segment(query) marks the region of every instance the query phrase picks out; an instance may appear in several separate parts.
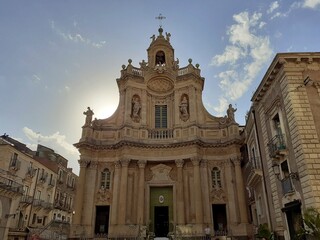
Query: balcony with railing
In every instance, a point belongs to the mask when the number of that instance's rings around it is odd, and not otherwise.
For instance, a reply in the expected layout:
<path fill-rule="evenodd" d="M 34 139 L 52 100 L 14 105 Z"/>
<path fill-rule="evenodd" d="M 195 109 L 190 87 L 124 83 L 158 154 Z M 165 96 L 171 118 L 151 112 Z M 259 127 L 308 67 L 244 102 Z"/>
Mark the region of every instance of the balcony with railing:
<path fill-rule="evenodd" d="M 5 194 L 14 195 L 19 195 L 23 194 L 23 188 L 22 184 L 20 184 L 10 179 L 3 176 L 0 176 L 0 192 Z"/>
<path fill-rule="evenodd" d="M 19 206 L 23 208 L 23 207 L 27 207 L 28 205 L 32 204 L 33 200 L 33 197 L 28 195 L 25 195 L 21 196 L 21 197 Z"/>
<path fill-rule="evenodd" d="M 42 207 L 46 210 L 49 211 L 53 209 L 53 203 L 42 201 L 44 202 L 41 202 Z"/>
<path fill-rule="evenodd" d="M 295 191 L 293 186 L 292 179 L 291 175 L 289 175 L 289 176 L 282 179 L 281 180 L 282 190 L 284 195 L 292 193 Z"/>
<path fill-rule="evenodd" d="M 169 139 L 173 138 L 173 129 L 150 129 L 152 130 L 148 130 L 148 138 L 151 139 Z"/>
<path fill-rule="evenodd" d="M 46 182 L 48 175 L 48 173 L 42 173 L 40 174 L 38 179 L 39 179 L 38 183 L 41 184 Z"/>
<path fill-rule="evenodd" d="M 19 170 L 21 165 L 21 161 L 16 157 L 12 157 L 9 164 L 9 170 L 15 171 Z"/>
<path fill-rule="evenodd" d="M 285 138 L 284 134 L 277 134 L 279 135 L 275 135 L 268 143 L 269 152 L 269 156 L 272 158 L 277 158 L 280 156 L 285 154 L 286 148 Z"/>
<path fill-rule="evenodd" d="M 34 199 L 32 203 L 33 207 L 36 209 L 41 209 L 44 201 L 40 199 Z"/>
<path fill-rule="evenodd" d="M 244 167 L 244 176 L 246 180 L 247 186 L 252 187 L 254 187 L 261 179 L 263 175 L 260 157 L 254 156 L 256 157 L 251 157 Z"/>
<path fill-rule="evenodd" d="M 27 178 L 33 178 L 36 174 L 37 169 L 31 166 L 27 168 L 26 177 Z"/>
<path fill-rule="evenodd" d="M 48 187 L 50 187 L 50 188 L 55 186 L 55 181 L 56 180 L 52 179 L 48 182 Z"/>

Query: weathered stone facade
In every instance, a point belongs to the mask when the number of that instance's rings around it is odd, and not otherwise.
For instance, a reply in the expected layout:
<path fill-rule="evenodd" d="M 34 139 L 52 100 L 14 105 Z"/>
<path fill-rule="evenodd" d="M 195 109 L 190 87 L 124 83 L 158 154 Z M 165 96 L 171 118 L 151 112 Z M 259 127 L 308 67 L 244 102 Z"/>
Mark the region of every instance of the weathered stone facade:
<path fill-rule="evenodd" d="M 320 209 L 320 201 L 319 180 L 320 166 L 318 162 L 320 158 L 320 110 L 320 53 L 281 53 L 277 54 L 260 84 L 252 99 L 253 104 L 248 116 L 245 132 L 247 151 L 247 162 L 245 170 L 246 187 L 251 190 L 252 201 L 250 205 L 253 215 L 253 221 L 255 225 L 268 223 L 269 228 L 285 239 L 292 239 L 301 225 L 301 217 L 304 210 L 309 207 Z M 249 170 L 252 165 L 259 166 Z M 264 212 L 264 215 L 259 215 L 259 212 Z M 256 165 L 254 159 L 258 159 Z"/>
<path fill-rule="evenodd" d="M 124 237 L 166 236 L 169 234 L 185 236 L 203 236 L 207 224 L 211 229 L 211 233 L 217 235 L 247 237 L 249 228 L 240 158 L 240 149 L 242 142 L 239 132 L 239 126 L 234 120 L 234 110 L 230 104 L 227 117 L 212 117 L 204 107 L 202 101 L 202 94 L 204 79 L 200 74 L 199 64 L 193 65 L 190 58 L 188 66 L 180 68 L 178 59 L 174 58 L 174 50 L 170 43 L 170 34 L 164 35 L 161 27 L 158 36 L 153 36 L 151 44 L 147 50 L 148 61 L 142 61 L 139 68 L 134 67 L 130 58 L 127 66 L 122 65 L 121 76 L 117 81 L 120 95 L 119 106 L 114 114 L 106 119 L 93 119 L 93 113 L 90 108 L 85 112 L 86 118 L 80 141 L 75 144 L 80 153 L 80 172 L 77 199 L 73 224 L 70 237 L 74 238 L 107 236 L 111 238 Z"/>

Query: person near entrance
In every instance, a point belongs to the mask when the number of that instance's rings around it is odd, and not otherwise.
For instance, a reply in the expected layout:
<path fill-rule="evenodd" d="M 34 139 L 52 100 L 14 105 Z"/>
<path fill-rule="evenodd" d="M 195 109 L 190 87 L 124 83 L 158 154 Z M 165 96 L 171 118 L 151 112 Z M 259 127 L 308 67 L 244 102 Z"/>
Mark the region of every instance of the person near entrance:
<path fill-rule="evenodd" d="M 206 240 L 210 240 L 211 238 L 210 232 L 210 228 L 208 224 L 207 224 L 206 228 L 204 230 L 205 234 L 205 238 Z"/>

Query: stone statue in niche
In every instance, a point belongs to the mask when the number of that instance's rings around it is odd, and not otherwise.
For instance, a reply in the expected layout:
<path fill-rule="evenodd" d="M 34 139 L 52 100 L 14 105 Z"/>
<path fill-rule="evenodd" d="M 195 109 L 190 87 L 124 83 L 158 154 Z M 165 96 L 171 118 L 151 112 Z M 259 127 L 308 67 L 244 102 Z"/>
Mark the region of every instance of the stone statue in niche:
<path fill-rule="evenodd" d="M 232 107 L 232 104 L 229 104 L 229 108 L 227 110 L 227 116 L 230 122 L 235 122 L 235 119 L 234 114 L 237 110 L 237 107 L 236 109 Z"/>
<path fill-rule="evenodd" d="M 179 107 L 180 112 L 180 116 L 181 120 L 186 121 L 189 119 L 189 104 L 188 97 L 185 93 L 184 95 L 182 95 Z"/>
<path fill-rule="evenodd" d="M 140 118 L 141 106 L 140 97 L 138 95 L 134 95 L 132 99 L 132 106 L 131 117 L 134 122 L 139 122 L 141 117 Z"/>

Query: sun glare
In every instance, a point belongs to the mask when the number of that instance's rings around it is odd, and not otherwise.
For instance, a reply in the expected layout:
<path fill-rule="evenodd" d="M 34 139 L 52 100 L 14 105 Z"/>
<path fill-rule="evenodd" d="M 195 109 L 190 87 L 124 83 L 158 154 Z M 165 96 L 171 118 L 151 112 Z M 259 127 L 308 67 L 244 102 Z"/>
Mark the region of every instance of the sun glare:
<path fill-rule="evenodd" d="M 95 114 L 94 113 L 94 118 L 100 119 L 104 119 L 110 117 L 115 111 L 117 107 L 117 104 L 115 103 L 113 104 L 105 104 L 97 106 L 93 110 Z"/>

